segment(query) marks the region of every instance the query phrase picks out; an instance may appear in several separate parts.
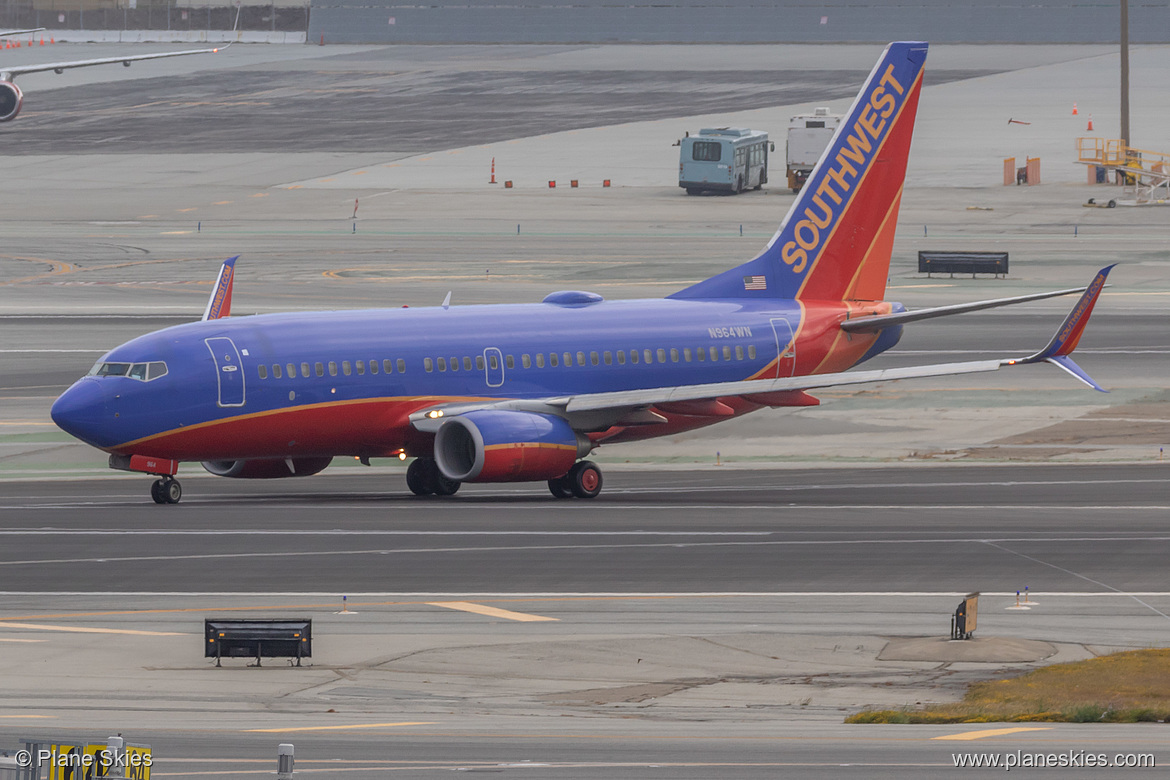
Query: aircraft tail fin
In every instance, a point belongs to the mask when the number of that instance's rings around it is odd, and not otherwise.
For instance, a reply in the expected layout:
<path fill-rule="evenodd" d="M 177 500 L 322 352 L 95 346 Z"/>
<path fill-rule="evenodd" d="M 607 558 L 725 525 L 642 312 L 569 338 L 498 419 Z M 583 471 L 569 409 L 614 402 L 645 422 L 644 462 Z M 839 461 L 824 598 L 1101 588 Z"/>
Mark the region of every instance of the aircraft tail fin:
<path fill-rule="evenodd" d="M 888 45 L 793 205 L 762 253 L 753 260 L 669 296 L 682 299 L 783 298 L 810 300 L 881 300 L 884 295 L 927 48 L 924 42 L 896 42 Z"/>
<path fill-rule="evenodd" d="M 230 316 L 231 303 L 234 278 L 234 266 L 239 255 L 227 259 L 222 266 L 202 317 L 203 321 L 218 319 Z"/>

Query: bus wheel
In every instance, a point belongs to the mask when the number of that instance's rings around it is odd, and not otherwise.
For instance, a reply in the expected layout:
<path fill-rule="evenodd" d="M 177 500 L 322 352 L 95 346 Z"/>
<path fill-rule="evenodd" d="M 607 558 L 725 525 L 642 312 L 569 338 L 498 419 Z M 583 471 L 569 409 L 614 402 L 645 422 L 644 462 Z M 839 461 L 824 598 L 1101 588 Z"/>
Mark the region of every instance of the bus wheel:
<path fill-rule="evenodd" d="M 685 189 L 686 195 L 696 195 L 701 191 L 697 188 L 689 187 Z"/>

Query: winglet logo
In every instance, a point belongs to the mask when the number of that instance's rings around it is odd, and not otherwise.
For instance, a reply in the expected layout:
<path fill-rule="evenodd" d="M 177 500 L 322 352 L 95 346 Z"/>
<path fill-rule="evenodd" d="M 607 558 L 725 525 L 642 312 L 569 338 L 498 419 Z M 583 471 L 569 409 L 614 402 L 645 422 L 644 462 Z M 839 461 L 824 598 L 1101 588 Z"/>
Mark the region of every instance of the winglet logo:
<path fill-rule="evenodd" d="M 895 74 L 895 64 L 888 63 L 878 79 L 871 79 L 872 89 L 854 108 L 850 116 L 851 123 L 836 136 L 833 156 L 823 158 L 814 177 L 815 184 L 808 204 L 798 216 L 790 235 L 785 231 L 787 240 L 781 245 L 780 258 L 796 274 L 802 274 L 814 260 L 849 203 L 856 186 L 872 163 L 881 144 L 893 123 L 891 119 L 903 103 L 908 88 Z"/>
<path fill-rule="evenodd" d="M 230 315 L 230 307 L 232 284 L 234 273 L 234 263 L 238 257 L 233 257 L 226 261 L 223 265 L 216 283 L 216 288 L 211 297 L 202 320 L 212 320 Z"/>

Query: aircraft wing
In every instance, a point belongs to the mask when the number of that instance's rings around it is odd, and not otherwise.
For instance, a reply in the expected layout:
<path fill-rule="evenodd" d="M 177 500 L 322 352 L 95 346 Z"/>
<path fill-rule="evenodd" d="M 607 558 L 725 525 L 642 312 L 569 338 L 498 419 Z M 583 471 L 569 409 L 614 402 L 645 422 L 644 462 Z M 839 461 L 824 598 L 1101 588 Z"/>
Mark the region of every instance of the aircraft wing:
<path fill-rule="evenodd" d="M 0 31 L 0 37 L 5 37 L 24 34 L 28 34 L 45 31 L 47 28 L 40 27 L 38 28 L 16 30 L 6 30 Z"/>
<path fill-rule="evenodd" d="M 61 62 L 15 66 L 0 67 L 0 79 L 10 81 L 17 76 L 30 73 L 52 71 L 60 73 L 67 69 L 117 63 L 121 63 L 127 66 L 132 62 L 205 53 L 216 53 L 227 49 L 230 44 L 221 47 L 197 49 L 147 54 L 130 55 Z"/>
<path fill-rule="evenodd" d="M 865 371 L 852 371 L 760 380 L 751 380 L 580 394 L 555 398 L 465 402 L 439 405 L 418 411 L 410 416 L 413 427 L 424 432 L 436 432 L 447 417 L 482 409 L 507 409 L 565 416 L 575 428 L 593 430 L 628 419 L 632 411 L 662 404 L 713 399 L 734 396 L 753 396 L 906 379 L 957 375 L 996 371 L 1003 367 L 1043 362 L 1052 363 L 1096 390 L 1107 393 L 1068 357 L 1077 344 L 1112 266 L 1100 270 L 1046 347 L 1028 356 Z"/>

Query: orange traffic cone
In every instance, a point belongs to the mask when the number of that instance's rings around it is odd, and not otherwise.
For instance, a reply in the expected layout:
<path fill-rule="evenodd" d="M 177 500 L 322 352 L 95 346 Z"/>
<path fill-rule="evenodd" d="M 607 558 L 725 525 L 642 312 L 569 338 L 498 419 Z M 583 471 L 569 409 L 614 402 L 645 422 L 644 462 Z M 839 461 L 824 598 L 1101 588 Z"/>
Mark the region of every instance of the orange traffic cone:
<path fill-rule="evenodd" d="M 1090 114 L 1087 126 L 1087 131 L 1089 132 L 1093 131 L 1093 124 L 1092 115 Z"/>
<path fill-rule="evenodd" d="M 40 45 L 44 47 L 45 43 L 42 36 L 42 38 L 40 40 Z"/>
<path fill-rule="evenodd" d="M 1072 115 L 1075 116 L 1079 114 L 1078 109 L 1077 104 L 1078 103 L 1074 102 L 1072 110 Z"/>

